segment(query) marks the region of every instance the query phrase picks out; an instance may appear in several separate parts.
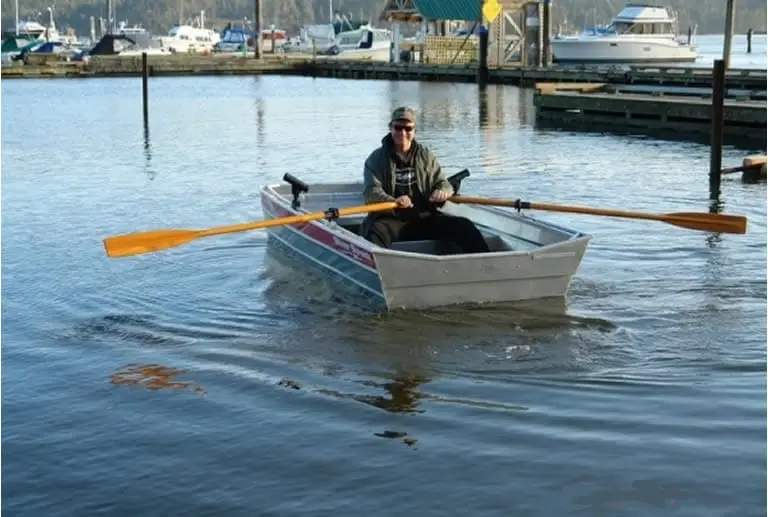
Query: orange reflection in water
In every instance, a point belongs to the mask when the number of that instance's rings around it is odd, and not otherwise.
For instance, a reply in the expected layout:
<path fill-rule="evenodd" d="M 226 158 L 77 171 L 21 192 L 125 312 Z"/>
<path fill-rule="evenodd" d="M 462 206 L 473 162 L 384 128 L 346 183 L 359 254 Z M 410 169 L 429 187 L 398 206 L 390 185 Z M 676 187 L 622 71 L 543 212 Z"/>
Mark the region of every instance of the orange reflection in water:
<path fill-rule="evenodd" d="M 135 385 L 143 387 L 150 390 L 157 390 L 165 388 L 172 389 L 189 389 L 195 393 L 207 393 L 202 387 L 194 383 L 173 380 L 175 376 L 184 373 L 184 370 L 172 368 L 156 364 L 128 364 L 111 376 L 110 381 L 113 384 L 126 385 Z"/>

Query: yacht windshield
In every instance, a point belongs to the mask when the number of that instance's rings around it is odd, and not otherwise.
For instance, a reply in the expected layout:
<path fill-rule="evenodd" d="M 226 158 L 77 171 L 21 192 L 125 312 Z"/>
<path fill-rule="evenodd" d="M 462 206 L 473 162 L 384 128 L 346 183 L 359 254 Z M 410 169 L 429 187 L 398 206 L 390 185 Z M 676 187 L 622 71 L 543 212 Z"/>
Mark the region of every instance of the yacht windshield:
<path fill-rule="evenodd" d="M 609 31 L 618 34 L 642 34 L 649 35 L 653 34 L 660 35 L 672 34 L 674 31 L 672 24 L 668 22 L 656 23 L 649 23 L 641 22 L 637 23 L 621 22 L 613 22 L 608 28 Z"/>
<path fill-rule="evenodd" d="M 617 34 L 621 34 L 629 32 L 632 27 L 632 24 L 625 22 L 614 22 L 608 27 L 609 31 Z"/>

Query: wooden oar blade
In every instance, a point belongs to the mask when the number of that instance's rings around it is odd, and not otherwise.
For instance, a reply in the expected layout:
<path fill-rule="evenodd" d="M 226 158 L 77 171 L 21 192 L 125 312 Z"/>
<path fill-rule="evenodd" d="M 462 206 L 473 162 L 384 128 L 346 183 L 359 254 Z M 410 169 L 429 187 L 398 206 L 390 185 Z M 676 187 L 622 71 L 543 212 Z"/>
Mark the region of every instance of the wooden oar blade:
<path fill-rule="evenodd" d="M 742 234 L 746 233 L 747 222 L 747 218 L 743 216 L 728 215 L 724 214 L 692 213 L 681 212 L 681 213 L 666 214 L 663 219 L 670 224 L 681 227 L 708 232 Z"/>
<path fill-rule="evenodd" d="M 106 252 L 109 257 L 121 257 L 137 255 L 169 248 L 181 245 L 193 240 L 199 235 L 199 231 L 191 230 L 159 230 L 154 231 L 126 234 L 103 239 Z"/>

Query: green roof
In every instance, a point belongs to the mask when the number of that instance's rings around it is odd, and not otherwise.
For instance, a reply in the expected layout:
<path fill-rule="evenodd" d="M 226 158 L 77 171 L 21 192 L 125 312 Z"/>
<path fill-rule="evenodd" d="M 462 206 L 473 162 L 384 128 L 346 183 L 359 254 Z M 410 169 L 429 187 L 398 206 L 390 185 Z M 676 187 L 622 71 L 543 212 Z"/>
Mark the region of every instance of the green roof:
<path fill-rule="evenodd" d="M 452 20 L 475 21 L 479 18 L 480 0 L 413 0 L 415 6 L 423 18 L 433 20 Z"/>

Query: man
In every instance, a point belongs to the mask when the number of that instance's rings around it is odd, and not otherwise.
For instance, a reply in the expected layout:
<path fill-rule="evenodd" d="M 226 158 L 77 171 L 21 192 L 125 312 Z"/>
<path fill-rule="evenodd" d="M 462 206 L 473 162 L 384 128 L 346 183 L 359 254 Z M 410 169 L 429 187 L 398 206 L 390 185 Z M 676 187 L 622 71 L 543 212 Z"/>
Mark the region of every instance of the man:
<path fill-rule="evenodd" d="M 444 202 L 454 193 L 433 153 L 415 140 L 416 122 L 415 112 L 407 107 L 399 107 L 392 113 L 389 133 L 382 140 L 382 145 L 371 153 L 365 162 L 363 192 L 367 203 L 395 201 L 399 207 L 391 213 L 372 213 L 367 216 L 361 228 L 361 235 L 372 242 L 383 247 L 390 247 L 392 242 L 412 240 L 446 240 L 455 242 L 463 253 L 489 252 L 488 246 L 481 234 L 470 219 L 444 214 L 436 210 L 435 204 Z"/>

